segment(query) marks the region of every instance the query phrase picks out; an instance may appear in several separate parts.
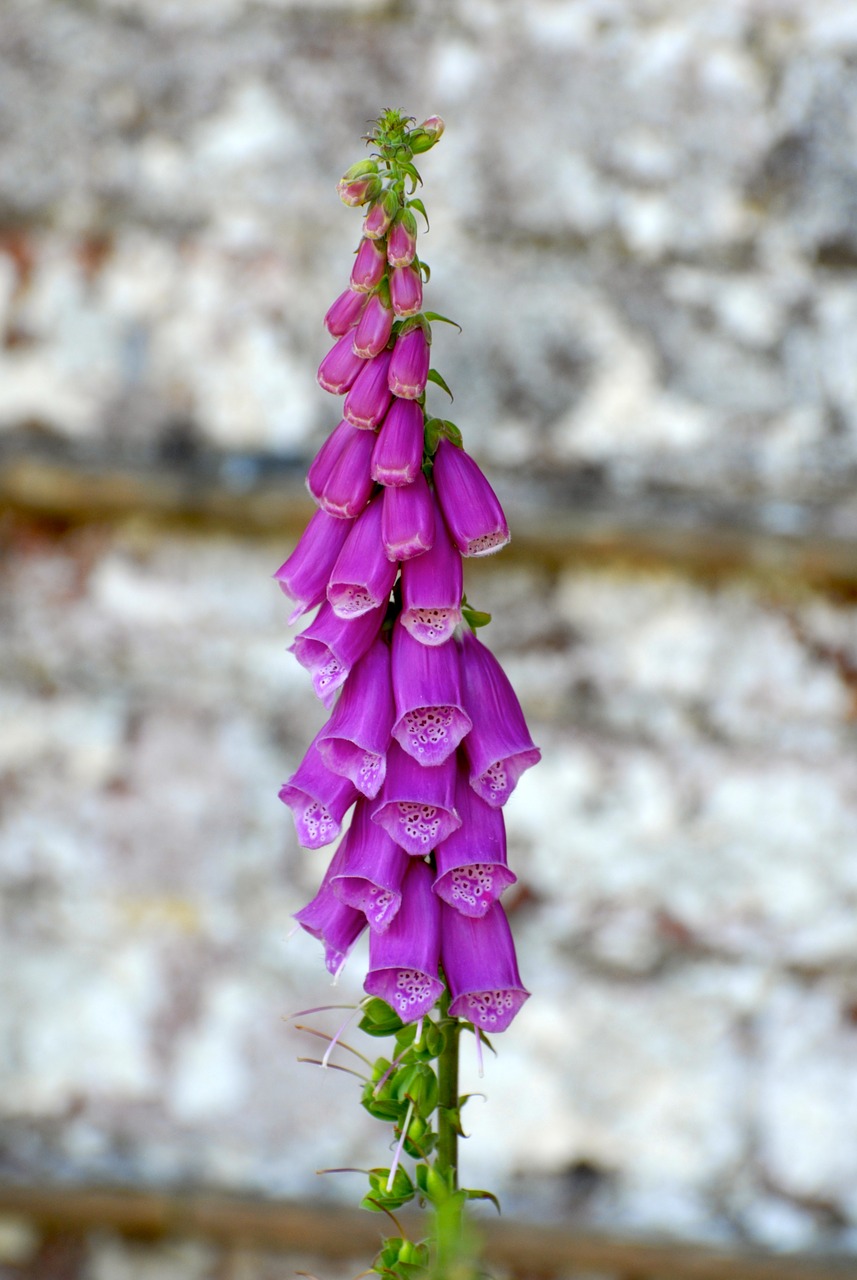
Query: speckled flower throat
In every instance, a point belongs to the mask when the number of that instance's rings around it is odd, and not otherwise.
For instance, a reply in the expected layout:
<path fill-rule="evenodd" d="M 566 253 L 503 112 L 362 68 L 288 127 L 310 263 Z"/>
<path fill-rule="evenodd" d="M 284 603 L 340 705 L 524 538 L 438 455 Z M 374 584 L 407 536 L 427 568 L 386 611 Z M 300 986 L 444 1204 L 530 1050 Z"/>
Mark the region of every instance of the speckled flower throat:
<path fill-rule="evenodd" d="M 349 168 L 337 187 L 344 204 L 366 209 L 348 286 L 328 309 L 324 323 L 335 341 L 317 371 L 321 388 L 344 399 L 340 419 L 309 468 L 307 484 L 318 509 L 276 579 L 295 605 L 289 621 L 318 610 L 291 647 L 331 715 L 279 796 L 292 809 L 301 845 L 315 850 L 341 837 L 314 899 L 295 915 L 301 927 L 322 943 L 329 972 L 338 974 L 360 934 L 369 929 L 367 996 L 353 1013 L 368 1034 L 395 1037 L 395 1052 L 372 1066 L 364 1078 L 362 1104 L 395 1129 L 390 1168 L 372 1169 L 364 1207 L 391 1212 L 415 1196 L 435 1207 L 435 1231 L 428 1241 L 414 1242 L 401 1235 L 386 1241 L 373 1269 L 384 1275 L 444 1274 L 453 1261 L 462 1277 L 470 1274 L 461 1212 L 465 1199 L 489 1195 L 458 1187 L 456 1138 L 460 1132 L 457 1061 L 460 1033 L 473 1031 L 479 1055 L 485 1034 L 505 1030 L 527 998 L 500 896 L 516 879 L 507 862 L 503 807 L 522 773 L 540 759 L 511 686 L 494 655 L 475 635 L 491 618 L 469 606 L 463 593 L 462 558 L 492 554 L 509 542 L 508 522 L 490 484 L 464 448 L 458 427 L 426 410 L 427 384 L 449 390 L 431 362 L 432 324 L 446 319 L 422 307 L 430 269 L 419 257 L 417 214 L 428 223 L 413 159 L 440 140 L 444 124 L 435 116 L 418 125 L 397 111 L 384 112 L 368 137 L 373 154 Z M 329 1038 L 322 1064 L 327 1066 L 344 1028 Z M 416 1162 L 412 1177 L 401 1158 L 406 1154 Z"/>

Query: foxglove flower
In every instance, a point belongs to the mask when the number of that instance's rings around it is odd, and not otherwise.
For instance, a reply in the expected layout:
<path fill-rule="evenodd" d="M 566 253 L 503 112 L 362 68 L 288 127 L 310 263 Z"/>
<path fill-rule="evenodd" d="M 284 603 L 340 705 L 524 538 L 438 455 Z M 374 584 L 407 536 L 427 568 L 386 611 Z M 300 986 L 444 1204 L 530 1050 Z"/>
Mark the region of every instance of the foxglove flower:
<path fill-rule="evenodd" d="M 279 791 L 279 799 L 292 809 L 300 844 L 305 848 L 316 849 L 330 843 L 340 834 L 343 817 L 357 798 L 357 790 L 351 779 L 331 771 L 318 752 L 318 735 L 311 744 L 296 772 Z"/>
<path fill-rule="evenodd" d="M 348 391 L 363 368 L 364 361 L 353 352 L 353 341 L 349 330 L 344 336 L 340 337 L 323 359 L 319 367 L 317 377 L 320 386 L 330 393 L 340 395 Z"/>
<path fill-rule="evenodd" d="M 394 267 L 390 275 L 390 294 L 393 310 L 398 317 L 407 317 L 415 315 L 421 310 L 423 301 L 422 279 L 418 270 L 412 266 Z"/>
<path fill-rule="evenodd" d="M 361 316 L 353 338 L 353 347 L 356 354 L 365 359 L 379 355 L 385 348 L 391 335 L 394 318 L 394 310 L 384 298 L 380 291 L 370 295 L 366 306 Z"/>
<path fill-rule="evenodd" d="M 378 172 L 377 161 L 365 160 L 352 165 L 337 184 L 337 190 L 343 203 L 350 206 L 358 206 L 376 198 L 381 190 L 381 182 Z"/>
<path fill-rule="evenodd" d="M 431 548 L 435 534 L 435 515 L 430 491 L 424 476 L 419 471 L 412 485 L 384 488 L 382 500 L 383 506 L 381 536 L 386 556 L 393 562 L 408 560 L 425 552 Z"/>
<path fill-rule="evenodd" d="M 349 534 L 349 524 L 319 510 L 312 517 L 292 554 L 274 575 L 282 591 L 294 601 L 295 607 L 288 620 L 290 626 L 305 612 L 321 603 L 324 598 L 330 573 Z"/>
<path fill-rule="evenodd" d="M 387 262 L 392 267 L 405 267 L 410 265 L 416 255 L 417 235 L 417 229 L 416 220 L 412 212 L 407 208 L 403 208 L 394 220 L 387 237 Z"/>
<path fill-rule="evenodd" d="M 382 485 L 394 487 L 413 484 L 421 469 L 424 447 L 424 417 L 422 407 L 415 401 L 395 397 L 382 423 L 372 455 L 371 472 L 373 479 Z"/>
<path fill-rule="evenodd" d="M 326 440 L 310 465 L 306 481 L 307 488 L 314 500 L 319 501 L 325 484 L 345 448 L 358 429 L 343 419 Z"/>
<path fill-rule="evenodd" d="M 358 321 L 368 299 L 366 292 L 357 292 L 349 288 L 339 295 L 327 312 L 324 318 L 324 324 L 331 336 L 340 337 L 347 333 Z"/>
<path fill-rule="evenodd" d="M 463 449 L 441 437 L 434 459 L 433 472 L 436 492 L 446 524 L 454 543 L 463 556 L 482 556 L 494 553 L 510 541 L 508 526 L 501 505 L 489 483 L 475 462 Z"/>
<path fill-rule="evenodd" d="M 386 270 L 386 255 L 383 243 L 365 237 L 359 246 L 352 269 L 350 277 L 351 288 L 359 292 L 369 292 L 376 288 L 384 277 Z"/>
<path fill-rule="evenodd" d="M 344 862 L 344 852 L 340 853 L 341 845 L 332 860 L 315 897 L 293 916 L 303 929 L 324 945 L 326 969 L 335 977 L 339 974 L 354 944 L 367 927 L 367 920 L 364 913 L 343 903 L 334 891 L 333 882 Z"/>
<path fill-rule="evenodd" d="M 391 400 L 391 393 L 387 384 L 388 374 L 392 352 L 385 350 L 372 358 L 362 363 L 362 369 L 345 399 L 343 407 L 343 416 L 355 426 L 359 428 L 370 430 L 378 426 L 385 416 Z"/>
<path fill-rule="evenodd" d="M 435 851 L 437 878 L 434 883 L 434 890 L 447 904 L 468 916 L 481 919 L 509 885 L 515 883 L 516 877 L 507 866 L 505 829 L 502 811 L 489 805 L 476 794 L 469 785 L 466 769 L 459 768 L 456 786 L 456 808 L 462 824 L 438 844 Z"/>
<path fill-rule="evenodd" d="M 385 781 L 371 816 L 407 854 L 426 857 L 442 841 L 461 825 L 461 820 L 455 807 L 456 785 L 456 772 L 454 756 L 434 767 L 425 768 L 394 742 L 389 748 Z"/>
<path fill-rule="evenodd" d="M 432 647 L 415 640 L 398 620 L 393 628 L 392 675 L 396 719 L 392 731 L 393 736 L 413 759 L 427 766 L 440 765 L 453 754 L 461 741 L 472 730 L 472 720 L 463 708 L 458 650 L 454 642 Z"/>
<path fill-rule="evenodd" d="M 352 524 L 347 537 L 331 569 L 327 590 L 327 597 L 335 613 L 342 618 L 354 618 L 388 602 L 397 572 L 397 566 L 386 558 L 381 540 L 381 531 L 383 507 L 381 498 L 376 498 Z"/>
<path fill-rule="evenodd" d="M 401 624 L 417 640 L 424 644 L 433 645 L 443 644 L 449 640 L 461 618 L 461 603 L 463 587 L 462 564 L 460 554 L 452 545 L 440 516 L 435 519 L 434 541 L 430 549 L 423 554 L 405 561 L 402 566 L 402 603 Z"/>
<path fill-rule="evenodd" d="M 370 472 L 371 457 L 374 446 L 374 434 L 352 427 L 353 434 L 347 437 L 316 497 L 319 506 L 330 515 L 349 520 L 359 515 L 368 502 L 374 487 Z"/>
<path fill-rule="evenodd" d="M 411 328 L 402 330 L 396 339 L 388 374 L 388 383 L 390 390 L 394 395 L 408 399 L 415 399 L 422 395 L 428 378 L 430 359 L 429 344 L 422 326 L 417 323 Z"/>
<path fill-rule="evenodd" d="M 393 191 L 388 190 L 384 195 L 371 206 L 363 222 L 363 233 L 366 237 L 377 240 L 384 237 L 393 220 L 398 208 L 398 195 Z"/>
<path fill-rule="evenodd" d="M 341 866 L 332 880 L 333 891 L 342 902 L 363 912 L 371 928 L 381 932 L 388 927 L 399 909 L 402 899 L 402 883 L 410 863 L 408 856 L 383 829 L 370 819 L 368 802 L 358 800 L 351 824 L 339 848 L 342 853 Z"/>
<path fill-rule="evenodd" d="M 540 760 L 541 754 L 531 739 L 520 704 L 508 678 L 494 655 L 466 628 L 461 643 L 464 704 L 473 719 L 473 728 L 463 746 L 469 763 L 471 787 L 489 804 L 499 808 L 504 804 L 514 789 L 521 775 Z"/>
<path fill-rule="evenodd" d="M 312 623 L 296 637 L 289 649 L 301 665 L 310 672 L 315 693 L 327 706 L 347 678 L 351 669 L 367 651 L 380 630 L 386 610 L 386 603 L 355 619 L 345 620 L 337 617 L 328 603 L 323 603 Z"/>
<path fill-rule="evenodd" d="M 494 902 L 482 919 L 471 918 L 444 903 L 442 911 L 442 962 L 451 997 L 450 1012 L 452 1016 L 465 1018 L 478 1028 L 487 1032 L 499 1032 L 507 1028 L 529 995 L 520 978 L 511 932 L 501 904 Z"/>
<path fill-rule="evenodd" d="M 385 932 L 370 932 L 369 970 L 364 985 L 365 991 L 386 1001 L 405 1023 L 415 1021 L 428 1013 L 444 988 L 438 976 L 441 904 L 431 889 L 432 876 L 429 865 L 413 859 L 403 882 L 401 906 Z"/>
<path fill-rule="evenodd" d="M 386 774 L 386 757 L 391 744 L 391 733 L 394 711 L 390 671 L 390 648 L 379 636 L 350 673 L 329 722 L 319 734 L 317 740 L 319 753 L 330 769 L 349 778 L 364 796 L 374 798 L 383 784 Z"/>

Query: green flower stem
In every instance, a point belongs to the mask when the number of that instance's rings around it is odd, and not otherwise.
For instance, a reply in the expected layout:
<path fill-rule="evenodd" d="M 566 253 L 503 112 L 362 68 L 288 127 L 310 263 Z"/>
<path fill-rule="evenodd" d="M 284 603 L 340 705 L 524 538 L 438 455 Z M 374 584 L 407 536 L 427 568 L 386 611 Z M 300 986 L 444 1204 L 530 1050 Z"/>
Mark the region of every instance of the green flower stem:
<path fill-rule="evenodd" d="M 445 1037 L 445 1045 L 438 1059 L 438 1140 L 435 1167 L 448 1178 L 451 1193 L 458 1189 L 458 1119 L 459 1093 L 458 1089 L 460 1024 L 458 1020 L 449 1017 L 450 992 L 445 988 L 440 998 L 439 1006 L 442 1026 Z"/>

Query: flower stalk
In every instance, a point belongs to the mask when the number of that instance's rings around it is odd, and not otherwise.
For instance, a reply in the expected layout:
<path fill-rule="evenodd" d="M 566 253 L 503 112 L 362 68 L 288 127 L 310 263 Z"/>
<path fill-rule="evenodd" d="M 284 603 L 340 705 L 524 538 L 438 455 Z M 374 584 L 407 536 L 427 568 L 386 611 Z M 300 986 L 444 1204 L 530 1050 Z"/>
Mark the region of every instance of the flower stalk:
<path fill-rule="evenodd" d="M 516 877 L 508 867 L 503 807 L 523 771 L 539 761 L 519 704 L 497 660 L 474 634 L 491 620 L 466 602 L 462 562 L 501 550 L 510 536 L 500 502 L 451 422 L 426 411 L 427 394 L 450 389 L 432 362 L 432 325 L 447 318 L 421 307 L 430 269 L 418 253 L 418 213 L 429 227 L 414 159 L 434 146 L 444 131 L 439 116 L 416 124 L 397 110 L 386 110 L 366 137 L 374 153 L 347 170 L 337 187 L 344 204 L 364 209 L 361 234 L 347 286 L 323 317 L 333 344 L 321 362 L 317 382 L 330 394 L 344 397 L 339 423 L 310 466 L 307 486 L 319 509 L 308 532 L 275 577 L 295 606 L 290 622 L 315 607 L 319 611 L 290 647 L 331 715 L 279 796 L 293 811 L 301 845 L 319 849 L 342 834 L 316 896 L 296 916 L 299 926 L 323 944 L 328 971 L 337 976 L 360 934 L 369 932 L 369 962 L 359 1027 L 371 1037 L 393 1037 L 393 1048 L 371 1066 L 360 1097 L 365 1110 L 392 1128 L 389 1166 L 369 1169 L 363 1208 L 392 1216 L 413 1199 L 434 1212 L 430 1238 L 414 1242 L 402 1234 L 386 1239 L 370 1271 L 397 1280 L 475 1280 L 479 1252 L 464 1212 L 467 1201 L 495 1197 L 460 1185 L 458 1151 L 463 1106 L 458 1084 L 462 1031 L 473 1030 L 477 1057 L 488 1033 L 505 1031 L 527 998 L 500 896 Z M 340 1040 L 347 1023 L 333 1034 L 302 1027 L 329 1042 L 319 1066 L 351 1070 L 332 1060 L 338 1049 L 357 1052 Z"/>

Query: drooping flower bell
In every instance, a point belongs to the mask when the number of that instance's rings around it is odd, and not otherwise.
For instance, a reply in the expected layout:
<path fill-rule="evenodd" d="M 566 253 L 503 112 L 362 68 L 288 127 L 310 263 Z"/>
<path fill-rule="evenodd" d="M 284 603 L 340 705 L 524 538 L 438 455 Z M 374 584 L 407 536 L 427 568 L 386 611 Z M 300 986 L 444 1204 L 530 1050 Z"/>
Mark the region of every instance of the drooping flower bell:
<path fill-rule="evenodd" d="M 358 799 L 350 827 L 339 848 L 341 855 L 337 872 L 331 879 L 332 889 L 340 901 L 364 913 L 371 929 L 385 931 L 398 911 L 402 900 L 402 884 L 410 863 L 408 856 L 379 825 L 370 820 L 368 802 Z"/>
<path fill-rule="evenodd" d="M 311 624 L 296 637 L 289 650 L 310 673 L 314 691 L 327 706 L 347 678 L 352 668 L 369 648 L 379 631 L 386 611 L 386 603 L 354 619 L 342 619 L 335 614 L 329 603 L 325 602 Z"/>
<path fill-rule="evenodd" d="M 435 850 L 437 876 L 433 890 L 448 904 L 469 917 L 480 918 L 488 913 L 489 908 L 517 878 L 507 865 L 506 837 L 502 811 L 487 804 L 470 786 L 466 767 L 459 768 L 456 785 L 455 804 L 462 824 L 437 844 Z"/>
<path fill-rule="evenodd" d="M 476 463 L 460 448 L 447 439 L 441 437 L 434 459 L 433 472 L 437 497 L 452 539 L 462 556 L 482 556 L 495 553 L 509 542 L 510 536 L 505 516 L 495 493 Z"/>
<path fill-rule="evenodd" d="M 369 295 L 367 304 L 361 315 L 354 334 L 353 345 L 355 353 L 365 359 L 379 355 L 385 348 L 391 335 L 394 319 L 395 303 L 391 308 L 388 291 L 380 290 Z"/>
<path fill-rule="evenodd" d="M 433 545 L 423 554 L 407 560 L 402 566 L 402 601 L 401 624 L 414 638 L 424 644 L 433 645 L 444 644 L 449 640 L 461 619 L 461 606 L 463 583 L 461 556 L 452 545 L 442 519 L 438 515 L 435 520 Z"/>
<path fill-rule="evenodd" d="M 541 760 L 541 752 L 532 741 L 520 704 L 508 678 L 494 655 L 466 628 L 461 639 L 462 670 L 464 690 L 464 705 L 474 719 L 474 726 L 466 741 L 464 749 L 469 763 L 471 787 L 489 804 L 499 808 L 505 803 L 523 773 Z"/>
<path fill-rule="evenodd" d="M 324 324 L 331 336 L 341 337 L 356 325 L 369 297 L 365 292 L 357 292 L 349 287 L 331 305 L 324 318 Z"/>
<path fill-rule="evenodd" d="M 431 768 L 424 767 L 394 741 L 388 749 L 385 781 L 372 811 L 372 820 L 385 829 L 391 837 L 406 853 L 417 856 L 426 856 L 462 824 L 455 806 L 456 788 L 456 772 L 454 756 Z"/>
<path fill-rule="evenodd" d="M 383 784 L 387 770 L 387 756 L 390 749 L 394 710 L 390 670 L 390 647 L 380 635 L 352 669 L 328 723 L 317 736 L 318 751 L 328 768 L 349 778 L 364 796 L 374 798 Z"/>
<path fill-rule="evenodd" d="M 304 930 L 323 943 L 326 968 L 335 977 L 339 974 L 352 948 L 367 926 L 367 919 L 365 913 L 344 903 L 333 889 L 334 881 L 344 864 L 344 851 L 340 845 L 331 862 L 315 897 L 304 907 L 296 913 L 294 918 Z"/>
<path fill-rule="evenodd" d="M 343 817 L 357 798 L 357 790 L 350 778 L 331 771 L 320 755 L 316 736 L 295 773 L 280 790 L 279 798 L 292 809 L 300 842 L 303 847 L 315 849 L 330 843 L 339 835 Z"/>
<path fill-rule="evenodd" d="M 397 487 L 413 484 L 422 466 L 424 443 L 424 417 L 422 408 L 416 401 L 394 398 L 381 426 L 373 451 L 371 466 L 372 479 L 383 485 Z"/>
<path fill-rule="evenodd" d="M 389 486 L 384 489 L 381 536 L 386 556 L 393 562 L 404 561 L 420 556 L 432 547 L 435 534 L 435 513 L 428 485 L 422 473 L 418 472 L 412 484 L 405 486 Z"/>
<path fill-rule="evenodd" d="M 352 433 L 345 437 L 341 448 L 333 460 L 320 486 L 315 481 L 311 491 L 321 509 L 331 515 L 348 521 L 359 515 L 368 503 L 374 487 L 370 469 L 374 440 L 373 435 L 348 423 L 340 425 L 350 427 Z"/>
<path fill-rule="evenodd" d="M 530 994 L 523 985 L 519 973 L 511 932 L 502 906 L 496 901 L 482 918 L 473 918 L 444 903 L 442 910 L 442 962 L 451 995 L 450 1014 L 465 1018 L 478 1028 L 490 1033 L 505 1030 Z"/>
<path fill-rule="evenodd" d="M 337 184 L 337 190 L 343 203 L 352 206 L 359 206 L 377 197 L 381 189 L 381 180 L 379 176 L 377 162 L 373 160 L 364 160 L 356 163 L 349 168 Z"/>
<path fill-rule="evenodd" d="M 368 292 L 376 288 L 385 277 L 386 267 L 386 256 L 383 243 L 366 237 L 358 248 L 350 277 L 350 284 L 352 289 L 359 292 Z"/>
<path fill-rule="evenodd" d="M 288 620 L 290 626 L 304 613 L 320 604 L 325 597 L 329 576 L 349 533 L 348 524 L 319 510 L 312 517 L 292 554 L 274 575 L 282 591 L 293 600 L 295 607 Z"/>
<path fill-rule="evenodd" d="M 383 503 L 381 498 L 375 498 L 355 520 L 330 570 L 326 593 L 332 608 L 337 615 L 344 618 L 354 618 L 388 602 L 397 572 L 397 566 L 387 558 L 381 538 Z"/>
<path fill-rule="evenodd" d="M 358 428 L 372 430 L 378 426 L 386 413 L 392 397 L 387 382 L 392 352 L 383 350 L 372 358 L 362 362 L 362 368 L 348 392 L 343 407 L 343 416 Z"/>
<path fill-rule="evenodd" d="M 441 903 L 432 890 L 432 872 L 424 861 L 413 859 L 402 884 L 402 902 L 386 931 L 370 933 L 369 967 L 364 986 L 366 992 L 384 999 L 405 1023 L 416 1021 L 428 1013 L 444 989 L 439 977 Z"/>
<path fill-rule="evenodd" d="M 404 750 L 420 763 L 428 766 L 439 765 L 454 753 L 460 742 L 472 730 L 472 720 L 463 708 L 458 648 L 452 643 L 436 646 L 428 646 L 415 639 L 398 620 L 393 628 L 392 673 L 396 719 L 391 732 Z"/>
<path fill-rule="evenodd" d="M 410 265 L 416 255 L 417 237 L 417 226 L 415 217 L 409 209 L 403 208 L 397 214 L 391 227 L 387 239 L 387 262 L 392 267 L 405 267 Z"/>
<path fill-rule="evenodd" d="M 424 392 L 428 377 L 430 361 L 430 352 L 429 343 L 422 325 L 414 322 L 411 328 L 404 327 L 396 339 L 388 374 L 388 383 L 390 391 L 397 396 L 409 399 L 416 399 Z"/>

